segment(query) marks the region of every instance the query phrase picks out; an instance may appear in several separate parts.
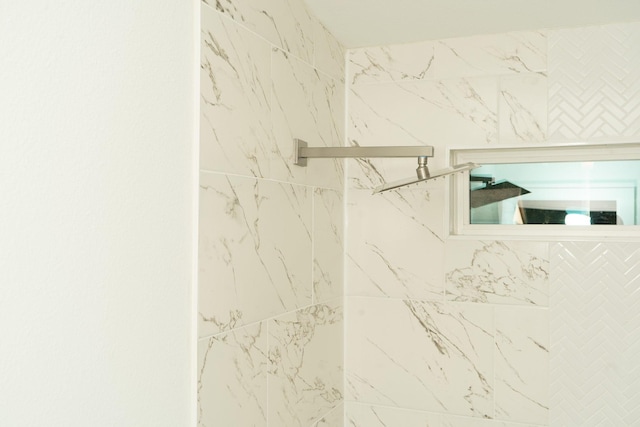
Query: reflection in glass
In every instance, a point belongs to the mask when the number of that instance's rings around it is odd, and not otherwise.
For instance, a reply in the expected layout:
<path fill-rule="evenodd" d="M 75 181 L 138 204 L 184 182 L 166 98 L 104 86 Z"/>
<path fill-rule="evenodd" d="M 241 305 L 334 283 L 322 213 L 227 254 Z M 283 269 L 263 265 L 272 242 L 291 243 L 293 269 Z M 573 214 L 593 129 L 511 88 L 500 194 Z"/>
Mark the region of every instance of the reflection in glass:
<path fill-rule="evenodd" d="M 571 162 L 502 164 L 486 164 L 470 171 L 470 224 L 552 224 L 575 225 L 638 225 L 638 205 L 637 190 L 640 183 L 640 160 L 623 161 Z"/>

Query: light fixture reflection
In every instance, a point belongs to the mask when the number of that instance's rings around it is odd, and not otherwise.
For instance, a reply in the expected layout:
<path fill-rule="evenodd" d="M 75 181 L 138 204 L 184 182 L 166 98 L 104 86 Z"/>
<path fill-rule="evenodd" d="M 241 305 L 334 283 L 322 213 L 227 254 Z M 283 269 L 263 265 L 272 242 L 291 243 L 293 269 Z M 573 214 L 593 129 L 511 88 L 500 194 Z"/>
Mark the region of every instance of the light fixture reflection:
<path fill-rule="evenodd" d="M 568 225 L 576 225 L 580 226 L 587 225 L 591 225 L 591 218 L 589 215 L 583 214 L 574 213 L 570 213 L 565 216 L 565 224 Z"/>

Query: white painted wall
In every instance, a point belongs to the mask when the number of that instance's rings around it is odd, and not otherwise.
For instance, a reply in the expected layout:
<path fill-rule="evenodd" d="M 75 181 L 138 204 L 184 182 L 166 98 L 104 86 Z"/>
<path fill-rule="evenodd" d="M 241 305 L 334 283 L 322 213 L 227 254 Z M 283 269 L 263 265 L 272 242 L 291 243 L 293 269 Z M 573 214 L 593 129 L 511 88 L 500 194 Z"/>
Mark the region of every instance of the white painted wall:
<path fill-rule="evenodd" d="M 195 107 L 195 2 L 146 0 L 98 2 L 33 0 L 28 2 L 0 1 L 0 379 L 0 424 L 15 426 L 188 426 L 191 414 L 192 304 L 193 239 Z"/>

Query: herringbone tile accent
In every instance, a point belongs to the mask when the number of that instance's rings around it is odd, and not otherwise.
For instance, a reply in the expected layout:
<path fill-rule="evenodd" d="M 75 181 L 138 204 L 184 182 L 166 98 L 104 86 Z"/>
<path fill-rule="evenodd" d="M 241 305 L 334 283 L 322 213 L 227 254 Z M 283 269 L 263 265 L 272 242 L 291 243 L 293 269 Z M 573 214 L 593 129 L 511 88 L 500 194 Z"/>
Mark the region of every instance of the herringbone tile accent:
<path fill-rule="evenodd" d="M 582 243 L 560 243 L 552 245 L 551 253 L 550 336 L 550 426 L 640 426 L 640 244 L 634 243 L 622 244 Z"/>
<path fill-rule="evenodd" d="M 593 140 L 608 137 L 630 137 L 640 135 L 640 24 L 633 23 L 565 30 L 551 31 L 548 38 L 549 106 L 549 138 L 553 140 Z"/>

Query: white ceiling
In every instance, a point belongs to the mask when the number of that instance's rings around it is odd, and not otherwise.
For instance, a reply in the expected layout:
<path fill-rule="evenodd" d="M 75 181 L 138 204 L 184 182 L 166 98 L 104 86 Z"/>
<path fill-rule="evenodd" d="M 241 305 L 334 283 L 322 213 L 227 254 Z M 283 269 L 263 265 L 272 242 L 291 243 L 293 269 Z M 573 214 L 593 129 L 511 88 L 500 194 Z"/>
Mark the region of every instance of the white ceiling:
<path fill-rule="evenodd" d="M 473 35 L 548 28 L 563 28 L 617 22 L 640 21 L 640 0 L 306 0 L 309 6 L 328 29 L 348 48 L 383 45 Z"/>

